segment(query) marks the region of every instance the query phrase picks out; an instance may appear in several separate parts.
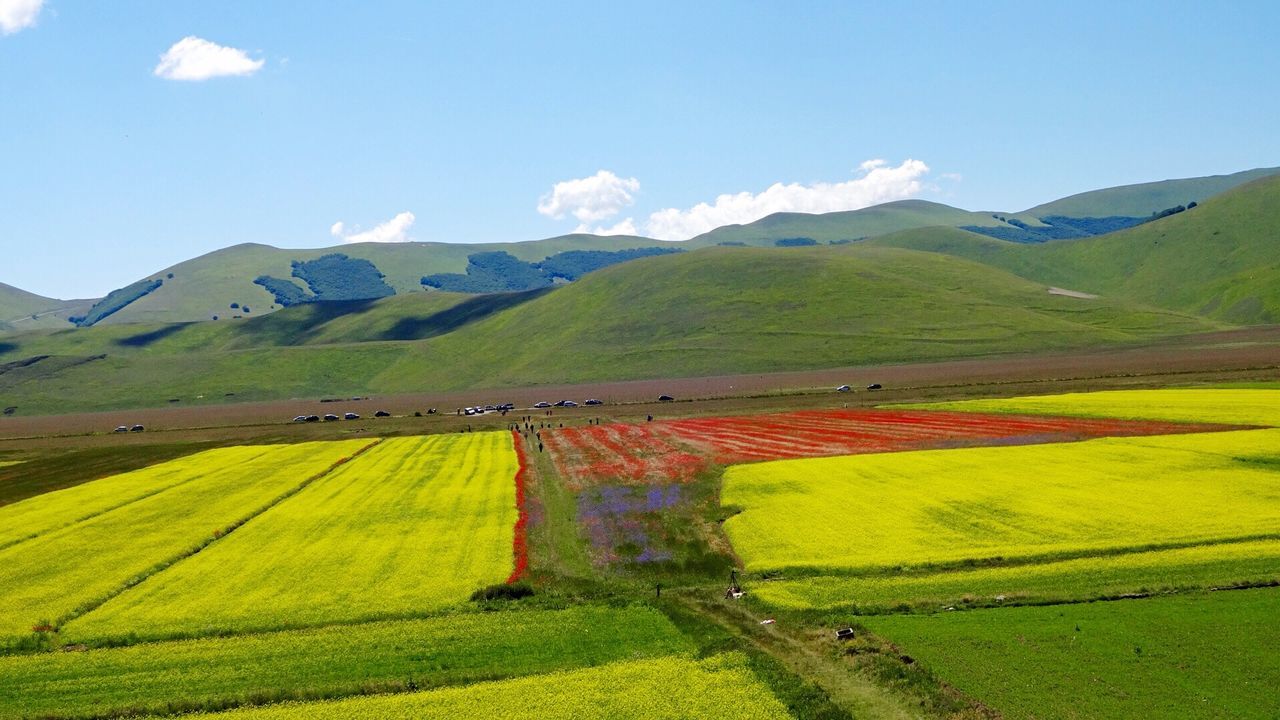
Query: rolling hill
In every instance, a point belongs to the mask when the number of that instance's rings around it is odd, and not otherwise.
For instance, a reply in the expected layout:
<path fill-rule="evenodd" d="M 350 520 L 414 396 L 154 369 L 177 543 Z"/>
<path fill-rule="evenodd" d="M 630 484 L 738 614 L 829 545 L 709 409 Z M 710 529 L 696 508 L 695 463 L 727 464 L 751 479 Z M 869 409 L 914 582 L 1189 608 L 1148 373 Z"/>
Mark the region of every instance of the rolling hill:
<path fill-rule="evenodd" d="M 15 332 L 51 328 L 63 328 L 71 326 L 67 318 L 75 313 L 82 311 L 94 302 L 93 300 L 73 300 L 67 301 L 44 297 L 0 282 L 0 332 Z"/>
<path fill-rule="evenodd" d="M 1254 169 L 1233 174 L 1161 181 L 1115 187 L 1077 194 L 1028 209 L 1024 214 L 1040 217 L 1057 215 L 1075 217 L 1144 216 L 1163 209 L 1194 202 L 1203 202 L 1209 198 L 1255 180 L 1280 174 L 1280 167 Z"/>
<path fill-rule="evenodd" d="M 1239 324 L 1262 324 L 1280 321 L 1280 219 L 1280 177 L 1261 178 L 1207 200 L 1194 209 L 1129 229 L 1100 237 L 1032 246 L 999 241 L 956 229 L 941 228 L 919 229 L 879 238 L 872 244 L 930 251 L 978 261 L 1035 281 L 1123 300 L 1157 306 Z"/>
<path fill-rule="evenodd" d="M 0 404 L 17 407 L 20 414 L 160 405 L 172 400 L 193 403 L 511 386 L 582 381 L 759 372 L 1122 344 L 1159 336 L 1213 330 L 1224 326 L 1183 314 L 1109 300 L 1090 301 L 1048 294 L 1045 287 L 976 262 L 926 252 L 853 245 L 787 249 L 717 248 L 646 258 L 601 270 L 571 284 L 527 294 L 499 296 L 416 294 L 347 306 L 303 305 L 260 318 L 225 322 L 142 326 L 115 325 L 17 336 L 0 346 Z"/>
<path fill-rule="evenodd" d="M 162 286 L 103 319 L 102 324 L 199 321 L 242 314 L 244 305 L 251 307 L 248 315 L 267 313 L 279 307 L 275 296 L 253 280 L 265 275 L 292 282 L 301 290 L 305 287 L 292 280 L 292 262 L 313 260 L 335 253 L 369 261 L 385 275 L 385 283 L 397 294 L 423 292 L 422 277 L 431 274 L 465 272 L 470 254 L 504 251 L 523 261 L 538 261 L 555 254 L 572 250 L 615 250 L 672 245 L 651 239 L 631 236 L 604 237 L 578 234 L 520 243 L 475 244 L 423 243 L 364 243 L 309 250 L 283 249 L 257 244 L 241 244 L 200 256 L 153 274 L 151 278 L 162 280 Z"/>

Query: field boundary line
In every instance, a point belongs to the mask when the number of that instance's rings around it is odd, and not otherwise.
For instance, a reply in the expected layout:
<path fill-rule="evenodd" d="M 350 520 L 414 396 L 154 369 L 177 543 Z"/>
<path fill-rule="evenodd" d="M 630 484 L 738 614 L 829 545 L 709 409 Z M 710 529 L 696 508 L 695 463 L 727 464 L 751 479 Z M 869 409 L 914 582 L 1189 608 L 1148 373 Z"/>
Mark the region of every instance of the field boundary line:
<path fill-rule="evenodd" d="M 201 541 L 196 545 L 134 576 L 115 589 L 93 600 L 87 601 L 57 620 L 54 624 L 60 630 L 63 625 L 95 610 L 107 602 L 178 563 L 198 553 L 213 543 L 228 536 L 237 529 L 297 494 L 313 483 L 331 474 L 344 465 L 356 459 L 383 442 L 383 438 L 378 438 L 349 455 L 338 460 L 325 469 L 306 478 L 296 485 L 270 500 Z"/>

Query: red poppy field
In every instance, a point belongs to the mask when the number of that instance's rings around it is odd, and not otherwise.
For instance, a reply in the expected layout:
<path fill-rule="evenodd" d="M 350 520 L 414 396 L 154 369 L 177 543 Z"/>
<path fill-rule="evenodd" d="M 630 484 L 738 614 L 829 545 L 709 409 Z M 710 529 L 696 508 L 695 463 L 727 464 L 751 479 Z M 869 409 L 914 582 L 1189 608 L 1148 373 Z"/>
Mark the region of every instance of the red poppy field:
<path fill-rule="evenodd" d="M 602 483 L 659 483 L 688 481 L 711 466 L 786 459 L 987 445 L 1063 442 L 1113 436 L 1135 436 L 1202 432 L 1221 428 L 1215 425 L 908 410 L 842 409 L 727 417 L 692 418 L 637 424 L 608 424 L 543 431 L 543 438 L 559 473 L 574 490 Z"/>

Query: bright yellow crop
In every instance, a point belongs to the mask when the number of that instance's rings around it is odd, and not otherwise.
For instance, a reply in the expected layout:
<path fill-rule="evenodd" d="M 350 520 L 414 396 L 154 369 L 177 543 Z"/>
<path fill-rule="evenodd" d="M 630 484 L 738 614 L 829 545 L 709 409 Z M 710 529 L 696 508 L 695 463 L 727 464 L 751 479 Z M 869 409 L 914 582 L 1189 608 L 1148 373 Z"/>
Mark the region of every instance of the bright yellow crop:
<path fill-rule="evenodd" d="M 360 720 L 365 718 L 417 720 L 421 719 L 478 720 L 577 720 L 583 718 L 642 719 L 646 720 L 731 717 L 735 720 L 782 720 L 790 717 L 785 708 L 747 667 L 743 655 L 729 654 L 698 661 L 679 656 L 621 663 L 595 668 L 409 694 L 370 696 L 329 702 L 295 703 L 192 716 L 238 720 Z"/>
<path fill-rule="evenodd" d="M 0 468 L 7 467 L 20 464 L 24 461 L 0 461 Z"/>
<path fill-rule="evenodd" d="M 1065 560 L 1048 563 L 917 574 L 862 577 L 839 576 L 806 578 L 752 584 L 753 595 L 773 605 L 788 608 L 829 608 L 852 605 L 868 608 L 883 608 L 901 605 L 953 605 L 964 599 L 989 602 L 998 597 L 1013 600 L 1032 598 L 1039 601 L 1076 600 L 1177 588 L 1227 586 L 1234 584 L 1280 581 L 1280 540 L 1261 540 Z"/>
<path fill-rule="evenodd" d="M 155 494 L 168 488 L 205 477 L 211 468 L 233 468 L 239 464 L 249 462 L 275 450 L 278 446 L 249 446 L 210 450 L 149 467 L 40 495 L 0 508 L 0 548 L 76 522 Z"/>
<path fill-rule="evenodd" d="M 156 576 L 68 626 L 69 637 L 95 637 L 125 635 L 156 636 L 299 626 L 332 621 L 407 616 L 465 601 L 475 589 L 504 581 L 512 570 L 514 526 L 517 518 L 514 481 L 516 458 L 509 432 L 391 438 L 198 554 Z"/>
<path fill-rule="evenodd" d="M 176 461 L 184 468 L 182 479 L 168 478 L 168 489 L 0 550 L 0 637 L 24 634 L 43 621 L 57 622 L 86 604 L 101 600 L 135 580 L 193 550 L 227 528 L 259 512 L 312 477 L 370 443 L 364 440 L 263 447 L 234 448 L 215 455 L 220 463 L 202 462 Z M 45 501 L 67 513 L 76 512 L 61 491 L 19 503 L 31 514 L 31 528 L 48 528 L 50 513 L 41 509 Z M 118 498 L 136 497 L 138 486 L 130 480 Z M 152 469 L 159 476 L 168 476 L 164 466 Z"/>
<path fill-rule="evenodd" d="M 794 566 L 855 569 L 958 562 L 969 559 L 1045 556 L 1275 534 L 1280 533 L 1280 467 L 1275 460 L 1280 443 L 1280 429 L 1137 438 L 1108 438 L 1079 443 L 912 452 L 775 462 L 731 467 L 726 472 L 721 502 L 746 508 L 724 525 L 746 567 L 753 570 Z"/>
<path fill-rule="evenodd" d="M 907 407 L 978 412 L 1000 412 L 1095 417 L 1272 426 L 1280 427 L 1280 390 L 1268 389 L 1168 389 L 1164 390 L 1127 390 L 965 401 L 911 405 Z"/>

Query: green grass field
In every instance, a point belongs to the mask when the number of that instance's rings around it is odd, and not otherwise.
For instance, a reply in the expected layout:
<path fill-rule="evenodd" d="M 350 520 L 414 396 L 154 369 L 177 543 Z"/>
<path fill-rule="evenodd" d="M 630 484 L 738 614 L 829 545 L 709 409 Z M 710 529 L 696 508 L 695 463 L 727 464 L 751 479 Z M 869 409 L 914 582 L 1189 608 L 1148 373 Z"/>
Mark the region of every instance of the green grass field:
<path fill-rule="evenodd" d="M 728 654 L 702 660 L 674 657 L 618 663 L 595 668 L 409 694 L 361 698 L 322 703 L 289 704 L 248 709 L 202 717 L 255 720 L 291 720 L 295 718 L 381 718 L 388 719 L 465 718 L 506 719 L 543 718 L 549 720 L 591 717 L 644 720 L 719 717 L 728 712 L 742 720 L 783 720 L 791 716 L 752 673 L 740 655 Z"/>
<path fill-rule="evenodd" d="M 868 577 L 824 576 L 756 583 L 752 589 L 753 595 L 771 606 L 796 610 L 817 609 L 852 609 L 862 614 L 878 614 L 904 609 L 936 611 L 941 608 L 1000 603 L 1061 603 L 1127 595 L 1165 593 L 1191 589 L 1257 585 L 1280 582 L 1280 540 L 1261 540 L 1112 555 L 1095 556 L 1044 563 Z"/>
<path fill-rule="evenodd" d="M 166 490 L 140 498 L 136 484 L 127 482 L 113 487 L 120 491 L 115 500 L 98 498 L 94 484 L 79 486 L 96 501 L 100 513 L 58 528 L 59 518 L 39 511 L 46 502 L 74 516 L 76 506 L 55 493 L 8 506 L 5 512 L 27 517 L 36 536 L 0 550 L 0 642 L 26 636 L 38 625 L 57 625 L 125 590 L 131 585 L 213 541 L 216 537 L 267 509 L 333 465 L 369 444 L 367 440 L 241 449 L 235 462 L 223 455 L 220 466 L 184 466 L 199 477 L 174 484 Z"/>
<path fill-rule="evenodd" d="M 726 473 L 721 503 L 745 509 L 725 522 L 725 529 L 748 570 L 802 567 L 849 571 L 950 564 L 999 558 L 1046 558 L 1103 553 L 1109 550 L 1195 544 L 1275 534 L 1280 526 L 1280 470 L 1274 459 L 1280 430 L 1256 430 L 1192 435 L 1101 439 L 1069 444 L 911 452 L 775 462 L 731 467 Z"/>
<path fill-rule="evenodd" d="M 143 644 L 121 648 L 0 657 L 0 718 L 44 716 L 84 718 L 133 713 L 166 713 L 286 700 L 314 699 L 465 684 L 692 651 L 692 646 L 660 613 L 643 607 L 611 608 L 583 606 L 557 611 L 532 610 L 448 615 L 444 617 L 208 639 Z"/>
<path fill-rule="evenodd" d="M 1149 599 L 1060 606 L 996 609 L 917 616 L 889 616 L 861 619 L 868 629 L 891 640 L 942 679 L 996 709 L 1008 720 L 1072 718 L 1274 718 L 1280 715 L 1280 695 L 1275 691 L 1280 672 L 1280 624 L 1280 589 L 1268 588 Z"/>
<path fill-rule="evenodd" d="M 1112 391 L 990 399 L 944 403 L 917 404 L 909 407 L 976 412 L 999 412 L 1086 417 L 1160 420 L 1179 422 L 1202 422 L 1280 427 L 1280 389 L 1260 386 L 1251 388 L 1225 388 Z"/>
<path fill-rule="evenodd" d="M 464 602 L 475 589 L 505 581 L 512 570 L 516 459 L 508 432 L 392 438 L 321 479 L 202 552 L 170 568 L 66 626 L 65 635 L 85 641 L 105 638 L 191 636 L 230 631 L 260 630 L 417 615 Z"/>

